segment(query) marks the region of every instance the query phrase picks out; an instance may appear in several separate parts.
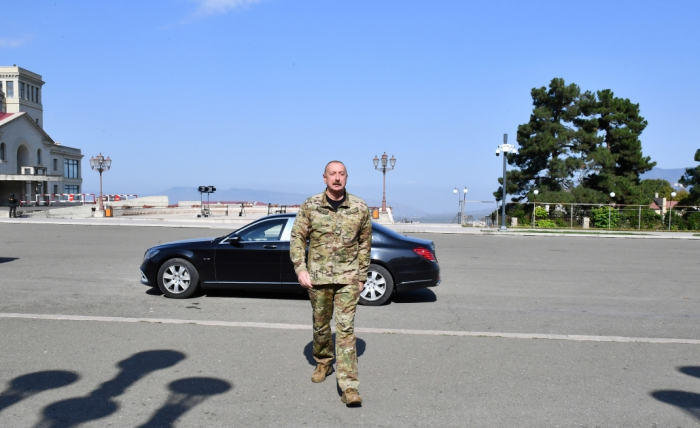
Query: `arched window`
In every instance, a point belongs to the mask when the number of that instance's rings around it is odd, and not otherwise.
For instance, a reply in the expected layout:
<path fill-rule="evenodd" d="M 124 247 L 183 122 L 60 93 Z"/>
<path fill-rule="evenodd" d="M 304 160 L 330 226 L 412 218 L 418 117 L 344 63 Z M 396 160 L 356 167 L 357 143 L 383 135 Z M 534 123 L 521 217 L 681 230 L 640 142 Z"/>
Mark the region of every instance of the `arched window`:
<path fill-rule="evenodd" d="M 41 149 L 38 149 L 37 152 L 37 165 L 41 165 L 42 164 L 42 160 L 41 157 L 42 153 Z"/>
<path fill-rule="evenodd" d="M 0 161 L 4 161 L 5 159 L 6 146 L 5 143 L 0 143 Z"/>

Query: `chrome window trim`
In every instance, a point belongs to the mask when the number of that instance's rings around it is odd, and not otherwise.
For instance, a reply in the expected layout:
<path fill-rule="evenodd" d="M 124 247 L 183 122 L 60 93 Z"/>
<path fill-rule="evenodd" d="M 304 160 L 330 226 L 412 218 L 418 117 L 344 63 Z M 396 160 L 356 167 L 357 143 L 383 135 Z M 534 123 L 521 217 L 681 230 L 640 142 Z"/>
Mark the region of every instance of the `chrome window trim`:
<path fill-rule="evenodd" d="M 291 217 L 287 219 L 287 222 L 285 228 L 282 233 L 280 242 L 287 242 L 287 243 L 291 241 L 291 233 L 295 219 L 295 217 Z"/>

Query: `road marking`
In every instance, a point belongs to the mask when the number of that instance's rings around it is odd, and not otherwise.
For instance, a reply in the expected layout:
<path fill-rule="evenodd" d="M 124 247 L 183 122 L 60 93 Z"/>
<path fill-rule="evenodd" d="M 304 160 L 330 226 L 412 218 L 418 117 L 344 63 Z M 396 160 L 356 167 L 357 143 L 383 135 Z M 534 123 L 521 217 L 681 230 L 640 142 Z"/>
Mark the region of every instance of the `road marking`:
<path fill-rule="evenodd" d="M 700 345 L 700 340 L 689 339 L 635 337 L 552 334 L 524 333 L 475 332 L 465 331 L 417 330 L 404 329 L 374 328 L 358 328 L 354 332 L 359 333 L 392 334 L 412 335 L 478 337 L 512 338 L 517 339 L 543 339 L 600 342 L 641 343 L 676 344 L 687 344 Z M 171 319 L 83 316 L 75 315 L 0 313 L 0 318 L 12 318 L 50 320 L 140 323 L 140 322 L 162 324 L 191 324 L 209 326 L 258 328 L 293 330 L 311 330 L 311 325 L 295 324 L 247 322 Z"/>

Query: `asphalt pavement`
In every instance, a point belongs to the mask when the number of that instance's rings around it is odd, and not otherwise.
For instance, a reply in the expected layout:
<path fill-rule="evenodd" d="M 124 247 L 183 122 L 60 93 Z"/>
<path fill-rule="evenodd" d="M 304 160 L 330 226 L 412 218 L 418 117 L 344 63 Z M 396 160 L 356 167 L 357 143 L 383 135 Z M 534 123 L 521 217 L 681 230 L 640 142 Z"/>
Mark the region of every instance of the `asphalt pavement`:
<path fill-rule="evenodd" d="M 590 239 L 575 237 L 513 236 L 473 234 L 418 234 L 436 242 L 443 280 L 439 287 L 396 295 L 387 306 L 358 308 L 357 319 L 362 408 L 348 409 L 341 403 L 333 378 L 321 384 L 311 384 L 311 308 L 305 294 L 270 294 L 220 291 L 185 300 L 172 300 L 139 283 L 138 268 L 146 248 L 161 242 L 227 233 L 216 229 L 154 227 L 122 227 L 2 222 L 0 232 L 0 427 L 93 427 L 366 426 L 379 427 L 430 426 L 521 427 L 534 426 L 696 426 L 700 421 L 700 302 L 698 240 Z"/>

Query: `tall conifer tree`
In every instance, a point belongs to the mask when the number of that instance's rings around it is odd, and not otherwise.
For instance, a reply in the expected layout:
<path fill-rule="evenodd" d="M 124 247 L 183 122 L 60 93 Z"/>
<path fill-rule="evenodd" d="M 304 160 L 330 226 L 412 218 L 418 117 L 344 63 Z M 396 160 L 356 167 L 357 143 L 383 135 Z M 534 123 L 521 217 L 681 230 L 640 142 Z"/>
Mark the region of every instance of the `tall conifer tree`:
<path fill-rule="evenodd" d="M 605 193 L 616 192 L 616 198 L 618 202 L 627 203 L 636 203 L 636 193 L 634 189 L 639 183 L 641 174 L 652 169 L 657 164 L 648 157 L 643 156 L 640 136 L 648 123 L 640 114 L 639 104 L 634 104 L 628 99 L 617 98 L 611 90 L 607 89 L 597 92 L 597 101 L 582 108 L 582 114 L 587 117 L 581 120 L 591 129 L 595 129 L 602 139 L 599 143 L 587 147 L 588 151 L 586 159 L 596 165 L 596 172 L 588 176 L 585 181 L 586 187 Z"/>
<path fill-rule="evenodd" d="M 680 179 L 680 183 L 687 187 L 692 186 L 689 191 L 690 195 L 690 200 L 692 203 L 696 203 L 700 202 L 700 165 L 693 168 L 687 168 L 685 173 Z M 700 162 L 700 149 L 698 149 L 695 154 L 694 159 L 696 162 Z"/>
<path fill-rule="evenodd" d="M 566 85 L 562 78 L 554 78 L 548 87 L 534 88 L 531 92 L 534 107 L 529 122 L 518 127 L 517 140 L 520 146 L 518 154 L 508 156 L 508 162 L 516 168 L 508 172 L 508 194 L 514 195 L 513 200 L 521 200 L 529 196 L 534 187 L 554 198 L 554 192 L 566 192 L 572 194 L 557 199 L 571 199 L 577 202 L 598 202 L 606 199 L 610 191 L 616 192 L 616 201 L 622 203 L 636 203 L 640 196 L 639 191 L 640 175 L 657 165 L 642 154 L 640 136 L 648 122 L 641 116 L 639 106 L 628 99 L 616 98 L 610 89 L 595 92 L 582 92 L 576 84 Z M 498 178 L 501 186 L 494 194 L 499 201 L 502 194 L 502 179 Z"/>
<path fill-rule="evenodd" d="M 580 114 L 578 102 L 581 92 L 579 87 L 574 84 L 566 85 L 564 79 L 554 77 L 548 87 L 533 88 L 531 92 L 534 107 L 529 122 L 518 127 L 517 140 L 520 146 L 518 154 L 508 156 L 508 163 L 517 167 L 507 173 L 508 194 L 515 194 L 514 200 L 522 200 L 525 194 L 535 187 L 550 191 L 559 191 L 573 187 L 574 172 L 581 167 L 581 160 L 571 155 L 578 152 L 578 131 L 571 126 L 573 122 Z M 493 194 L 500 200 L 502 193 L 502 179 L 498 178 L 501 188 Z"/>

